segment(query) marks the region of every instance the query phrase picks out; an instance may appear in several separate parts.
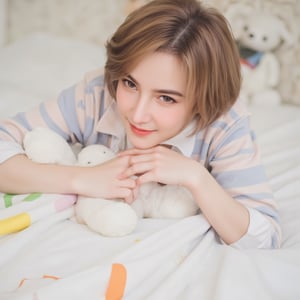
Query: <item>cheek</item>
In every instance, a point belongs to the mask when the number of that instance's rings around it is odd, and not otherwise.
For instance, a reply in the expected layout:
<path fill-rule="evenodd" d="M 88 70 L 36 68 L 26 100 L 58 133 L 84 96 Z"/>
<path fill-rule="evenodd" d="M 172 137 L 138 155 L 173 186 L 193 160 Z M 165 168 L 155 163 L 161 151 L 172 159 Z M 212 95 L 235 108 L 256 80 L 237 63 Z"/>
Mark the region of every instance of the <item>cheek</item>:
<path fill-rule="evenodd" d="M 122 87 L 118 87 L 116 91 L 116 101 L 118 109 L 121 112 L 125 110 L 130 102 L 128 98 L 128 94 Z"/>
<path fill-rule="evenodd" d="M 120 87 L 120 83 L 119 83 L 116 90 L 116 101 L 118 102 L 123 98 L 122 94 L 123 95 L 122 87 Z"/>
<path fill-rule="evenodd" d="M 187 123 L 187 114 L 181 107 L 180 109 L 176 109 L 168 111 L 168 113 L 164 113 L 160 115 L 158 119 L 160 119 L 163 124 L 167 127 L 176 131 L 181 130 Z"/>

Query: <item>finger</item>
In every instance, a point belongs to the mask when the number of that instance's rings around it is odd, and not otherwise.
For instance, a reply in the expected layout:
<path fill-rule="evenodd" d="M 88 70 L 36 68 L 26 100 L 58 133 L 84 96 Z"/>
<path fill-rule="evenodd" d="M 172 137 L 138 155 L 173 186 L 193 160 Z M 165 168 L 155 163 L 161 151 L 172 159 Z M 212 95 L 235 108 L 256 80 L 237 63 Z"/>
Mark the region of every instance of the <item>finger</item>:
<path fill-rule="evenodd" d="M 123 179 L 128 178 L 134 176 L 139 176 L 139 175 L 149 171 L 150 169 L 151 171 L 152 166 L 150 163 L 146 162 L 147 163 L 140 163 L 132 165 L 123 172 L 118 176 L 119 179 Z"/>
<path fill-rule="evenodd" d="M 130 160 L 131 157 L 127 155 L 125 156 L 117 156 L 115 159 L 119 161 L 119 165 L 125 167 L 123 168 L 127 168 L 129 164 Z"/>
<path fill-rule="evenodd" d="M 130 148 L 132 149 L 128 149 L 118 153 L 118 156 L 125 156 L 129 155 L 128 156 L 144 154 L 153 153 L 153 148 L 146 149 L 142 149 Z"/>
<path fill-rule="evenodd" d="M 134 195 L 133 190 L 127 190 L 129 191 L 126 197 L 124 197 L 124 201 L 129 204 L 131 204 L 134 200 Z"/>
<path fill-rule="evenodd" d="M 133 189 L 136 188 L 137 184 L 135 179 L 131 178 L 130 177 L 129 179 L 127 175 L 126 177 L 123 177 L 128 179 L 122 179 L 122 177 L 119 183 L 120 187 L 129 189 Z"/>
<path fill-rule="evenodd" d="M 133 200 L 133 196 L 132 189 L 126 188 L 119 188 L 119 189 L 115 191 L 114 195 L 112 195 L 111 199 L 115 199 L 116 198 L 124 200 L 126 202 L 130 201 L 131 203 Z"/>
<path fill-rule="evenodd" d="M 129 165 L 133 165 L 135 164 L 149 162 L 153 161 L 153 155 L 151 154 L 138 154 L 140 155 L 131 156 L 129 161 Z"/>
<path fill-rule="evenodd" d="M 153 172 L 149 172 L 145 173 L 139 176 L 136 181 L 138 186 L 139 186 L 145 183 L 152 182 L 156 182 L 160 181 L 156 177 Z"/>
<path fill-rule="evenodd" d="M 137 198 L 139 190 L 139 186 L 137 184 L 136 188 L 135 188 L 132 190 L 133 194 L 133 199 L 135 200 Z"/>

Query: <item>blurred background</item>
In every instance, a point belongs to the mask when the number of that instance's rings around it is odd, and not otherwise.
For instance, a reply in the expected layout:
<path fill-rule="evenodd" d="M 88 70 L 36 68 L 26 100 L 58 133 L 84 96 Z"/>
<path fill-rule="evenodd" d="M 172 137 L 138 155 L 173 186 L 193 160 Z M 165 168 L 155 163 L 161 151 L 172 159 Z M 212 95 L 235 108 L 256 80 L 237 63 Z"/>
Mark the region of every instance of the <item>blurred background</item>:
<path fill-rule="evenodd" d="M 105 59 L 105 43 L 125 17 L 130 11 L 149 1 L 146 0 L 10 0 L 0 0 L 0 92 L 5 94 L 7 100 L 12 93 L 22 89 L 24 100 L 26 96 L 24 90 L 34 92 L 35 97 L 51 97 L 60 89 L 80 79 L 83 73 L 90 69 L 103 66 Z M 276 87 L 280 94 L 282 102 L 300 106 L 300 52 L 299 39 L 300 17 L 300 0 L 294 0 L 205 0 L 206 4 L 216 7 L 226 15 L 230 8 L 238 4 L 259 11 L 267 12 L 281 19 L 292 41 L 288 46 L 283 44 L 271 50 L 280 64 L 280 79 Z M 239 23 L 232 21 L 231 25 L 234 33 L 238 30 Z M 19 84 L 17 88 L 8 90 L 8 86 Z M 1 115 L 5 105 L 1 103 Z M 28 99 L 27 103 L 33 103 L 33 100 Z M 9 109 L 9 113 L 15 109 Z"/>
<path fill-rule="evenodd" d="M 72 36 L 95 43 L 103 43 L 107 37 L 116 27 L 120 23 L 127 12 L 149 1 L 146 0 L 78 0 L 75 2 L 71 0 L 0 0 L 0 19 L 2 37 L 4 43 L 11 42 L 23 35 L 36 31 L 45 31 L 60 35 Z M 267 10 L 284 18 L 291 30 L 299 27 L 300 23 L 300 1 L 296 0 L 242 0 L 238 1 L 232 0 L 206 0 L 205 2 L 214 6 L 223 12 L 226 12 L 230 6 L 236 3 L 241 3 L 246 4 Z"/>

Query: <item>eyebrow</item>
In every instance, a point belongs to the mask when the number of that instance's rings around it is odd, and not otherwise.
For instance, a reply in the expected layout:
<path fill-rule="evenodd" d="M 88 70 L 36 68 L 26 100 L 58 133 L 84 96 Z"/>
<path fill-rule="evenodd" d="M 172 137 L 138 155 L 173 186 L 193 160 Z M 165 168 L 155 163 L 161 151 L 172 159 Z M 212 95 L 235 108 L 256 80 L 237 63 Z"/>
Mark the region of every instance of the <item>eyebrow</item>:
<path fill-rule="evenodd" d="M 158 89 L 153 91 L 157 93 L 168 94 L 175 95 L 180 97 L 184 97 L 185 96 L 181 93 L 175 90 L 162 89 Z M 136 79 L 131 76 L 132 75 L 128 75 L 126 76 L 136 84 L 139 84 Z"/>

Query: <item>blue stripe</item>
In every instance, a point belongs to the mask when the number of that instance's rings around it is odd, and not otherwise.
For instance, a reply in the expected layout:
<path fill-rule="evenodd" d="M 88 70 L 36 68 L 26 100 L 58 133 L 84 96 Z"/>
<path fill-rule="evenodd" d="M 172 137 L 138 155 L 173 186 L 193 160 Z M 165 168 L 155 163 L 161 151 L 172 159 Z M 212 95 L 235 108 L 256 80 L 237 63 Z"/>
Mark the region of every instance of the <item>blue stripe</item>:
<path fill-rule="evenodd" d="M 110 137 L 111 136 L 106 134 L 100 133 L 98 133 L 96 137 L 96 143 L 104 145 L 109 146 L 108 143 Z M 101 91 L 100 100 L 99 116 L 99 120 L 102 117 L 105 112 L 105 94 L 104 90 Z M 101 78 L 103 81 L 103 76 Z M 103 85 L 103 82 L 102 83 Z"/>
<path fill-rule="evenodd" d="M 214 128 L 219 128 L 223 130 L 227 130 L 225 129 L 229 128 L 227 123 L 223 121 L 217 120 L 214 122 L 213 122 L 211 126 Z"/>
<path fill-rule="evenodd" d="M 11 136 L 10 132 L 8 132 L 6 128 L 2 126 L 0 126 L 0 131 L 2 131 L 6 134 L 8 135 L 12 138 L 13 138 L 15 142 L 18 142 L 16 138 L 12 135 Z"/>
<path fill-rule="evenodd" d="M 224 156 L 213 159 L 215 161 L 220 161 L 232 158 L 232 157 L 234 158 L 238 156 L 236 155 L 250 154 L 250 155 L 255 153 L 255 152 L 254 148 L 245 148 L 247 149 L 242 149 L 237 153 L 231 154 L 227 156 Z"/>
<path fill-rule="evenodd" d="M 209 147 L 209 144 L 206 143 L 205 140 L 201 139 L 196 139 L 192 153 L 192 155 L 197 157 L 198 159 L 202 160 L 206 160 Z"/>
<path fill-rule="evenodd" d="M 82 144 L 84 144 L 83 137 L 83 136 L 80 129 L 79 123 L 77 118 L 77 114 L 75 104 L 76 103 L 75 98 L 75 88 L 74 86 L 70 88 L 63 91 L 59 97 L 58 102 L 59 107 L 62 113 L 63 117 L 66 122 L 68 127 L 74 134 L 76 138 L 76 140 Z"/>
<path fill-rule="evenodd" d="M 279 221 L 279 216 L 278 212 L 271 208 L 272 207 L 264 206 L 258 206 L 260 207 L 255 207 L 256 210 L 272 218 L 278 223 Z"/>
<path fill-rule="evenodd" d="M 104 104 L 105 106 L 104 100 L 105 96 L 104 94 L 104 90 L 101 91 L 100 100 L 100 104 L 99 119 L 103 116 L 103 115 L 105 111 L 105 107 Z"/>
<path fill-rule="evenodd" d="M 94 123 L 94 119 L 89 117 L 87 119 L 86 117 L 85 125 L 84 134 L 83 132 L 84 138 L 84 144 L 87 144 L 87 142 L 90 137 L 93 133 Z"/>
<path fill-rule="evenodd" d="M 273 201 L 273 194 L 271 193 L 250 193 L 246 195 L 240 195 L 233 197 L 236 199 L 241 201 L 251 199 L 251 200 L 260 201 L 264 199 L 272 199 Z"/>
<path fill-rule="evenodd" d="M 108 146 L 108 140 L 110 136 L 106 134 L 100 133 L 99 133 L 97 137 L 97 144 L 100 144 Z"/>
<path fill-rule="evenodd" d="M 257 140 L 257 138 L 256 134 L 252 129 L 250 132 L 252 140 L 255 141 Z"/>
<path fill-rule="evenodd" d="M 93 131 L 95 123 L 101 118 L 105 111 L 105 104 L 104 102 L 105 96 L 103 88 L 100 93 L 100 106 L 97 118 L 87 118 L 86 123 L 85 121 L 84 138 L 84 144 L 89 144 L 100 143 L 98 142 L 99 140 L 99 136 L 94 134 L 94 131 Z M 103 81 L 103 75 L 92 82 L 92 85 L 95 84 L 99 85 L 99 81 Z M 93 101 L 94 107 L 97 107 L 96 103 L 96 99 L 93 93 Z M 91 92 L 89 87 L 87 91 Z M 103 138 L 100 138 L 100 139 L 103 143 Z M 88 86 L 91 87 L 91 85 Z M 107 140 L 107 139 L 108 138 L 104 139 Z"/>
<path fill-rule="evenodd" d="M 226 137 L 227 138 L 223 141 L 222 146 L 226 145 L 230 143 L 235 140 L 240 139 L 242 137 L 250 134 L 249 128 L 245 126 L 241 126 L 243 127 L 238 127 L 236 130 Z"/>
<path fill-rule="evenodd" d="M 273 249 L 279 248 L 280 246 L 279 238 L 277 233 L 275 233 L 274 235 L 273 233 L 272 240 L 272 245 L 271 245 Z"/>
<path fill-rule="evenodd" d="M 258 166 L 254 167 L 240 170 L 230 171 L 225 171 L 221 173 L 217 174 L 212 174 L 219 183 L 224 189 L 228 189 L 238 187 L 242 187 L 254 185 L 266 182 L 267 180 L 262 166 Z"/>
<path fill-rule="evenodd" d="M 97 144 L 98 133 L 94 133 L 94 131 L 90 137 L 89 135 L 89 138 L 87 142 L 86 141 L 85 145 L 90 145 Z"/>
<path fill-rule="evenodd" d="M 225 137 L 217 146 L 211 154 L 209 161 L 214 160 L 215 157 L 218 152 L 221 148 L 235 140 L 239 139 L 244 136 L 250 135 L 252 137 L 249 125 L 248 119 L 241 119 L 236 125 Z"/>
<path fill-rule="evenodd" d="M 56 132 L 56 133 L 60 135 L 66 140 L 69 138 L 67 134 L 59 128 L 56 124 L 50 117 L 45 107 L 45 104 L 43 103 L 41 103 L 39 107 L 39 110 L 42 117 L 45 122 L 49 128 Z"/>
<path fill-rule="evenodd" d="M 273 194 L 269 193 L 250 193 L 247 195 L 242 195 L 234 197 L 234 199 L 239 200 L 237 201 L 250 200 L 248 199 L 260 202 L 264 200 L 265 199 L 269 199 L 273 200 Z M 271 217 L 278 222 L 279 222 L 279 215 L 275 209 L 266 205 L 263 205 L 263 203 L 261 203 L 261 206 L 253 208 L 262 213 Z"/>
<path fill-rule="evenodd" d="M 86 106 L 84 101 L 82 100 L 80 100 L 77 104 L 77 108 L 84 110 L 86 109 Z"/>
<path fill-rule="evenodd" d="M 88 82 L 87 86 L 85 88 L 85 92 L 86 94 L 90 94 L 94 93 L 94 88 L 97 86 L 103 87 L 104 85 L 104 76 L 102 75 L 100 76 L 99 76 L 93 79 L 92 81 Z"/>
<path fill-rule="evenodd" d="M 93 131 L 93 134 L 89 136 L 89 139 L 85 145 L 89 145 L 98 144 L 104 145 L 109 147 L 109 145 L 108 143 L 110 135 L 109 135 L 102 133 L 98 132 L 94 133 Z"/>
<path fill-rule="evenodd" d="M 28 122 L 26 118 L 26 114 L 24 112 L 20 112 L 22 113 L 18 113 L 14 118 L 13 116 L 13 120 L 15 120 L 17 122 L 29 131 L 32 129 Z"/>
<path fill-rule="evenodd" d="M 236 112 L 234 108 L 232 108 L 229 112 L 229 114 L 233 120 L 238 120 L 240 117 L 240 115 Z"/>

